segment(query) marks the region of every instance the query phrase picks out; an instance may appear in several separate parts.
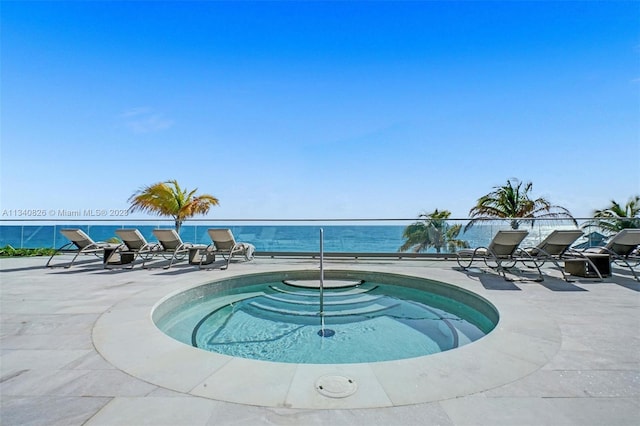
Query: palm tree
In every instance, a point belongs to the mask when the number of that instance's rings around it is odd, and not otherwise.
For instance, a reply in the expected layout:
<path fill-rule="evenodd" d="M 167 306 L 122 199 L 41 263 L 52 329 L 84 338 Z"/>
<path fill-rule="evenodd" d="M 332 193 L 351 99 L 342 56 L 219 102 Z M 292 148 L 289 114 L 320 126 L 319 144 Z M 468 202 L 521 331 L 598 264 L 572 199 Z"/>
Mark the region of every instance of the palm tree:
<path fill-rule="evenodd" d="M 181 225 L 186 219 L 198 214 L 207 214 L 211 206 L 215 206 L 219 204 L 219 200 L 210 194 L 195 195 L 197 189 L 190 191 L 181 188 L 176 180 L 168 180 L 170 181 L 156 183 L 142 188 L 133 194 L 128 200 L 131 204 L 128 212 L 140 211 L 163 216 L 169 216 L 174 218 L 176 231 L 179 231 Z"/>
<path fill-rule="evenodd" d="M 465 227 L 465 231 L 472 227 L 475 223 L 495 219 L 503 219 L 510 220 L 511 228 L 518 229 L 523 219 L 530 220 L 532 227 L 536 219 L 554 219 L 565 218 L 570 219 L 577 227 L 577 222 L 566 208 L 559 206 L 553 205 L 547 200 L 543 198 L 531 199 L 529 195 L 532 189 L 532 182 L 523 183 L 516 179 L 507 180 L 507 185 L 493 187 L 494 191 L 478 199 L 476 206 L 471 209 L 469 213 L 472 219 Z"/>
<path fill-rule="evenodd" d="M 461 225 L 457 224 L 452 226 L 445 220 L 450 217 L 451 213 L 447 210 L 439 211 L 437 209 L 433 212 L 428 214 L 424 213 L 419 216 L 422 221 L 416 222 L 406 227 L 403 233 L 403 237 L 405 241 L 398 251 L 406 251 L 412 248 L 412 251 L 417 253 L 426 250 L 431 247 L 435 248 L 437 253 L 440 253 L 443 247 L 447 247 L 448 251 L 453 252 L 457 248 L 463 248 L 468 247 L 467 241 L 458 240 L 457 237 L 461 230 Z"/>
<path fill-rule="evenodd" d="M 629 199 L 624 208 L 614 200 L 611 200 L 611 204 L 607 209 L 599 210 L 595 210 L 593 214 L 594 219 L 586 224 L 585 226 L 593 225 L 610 234 L 614 234 L 625 228 L 640 228 L 640 196 L 635 195 Z"/>

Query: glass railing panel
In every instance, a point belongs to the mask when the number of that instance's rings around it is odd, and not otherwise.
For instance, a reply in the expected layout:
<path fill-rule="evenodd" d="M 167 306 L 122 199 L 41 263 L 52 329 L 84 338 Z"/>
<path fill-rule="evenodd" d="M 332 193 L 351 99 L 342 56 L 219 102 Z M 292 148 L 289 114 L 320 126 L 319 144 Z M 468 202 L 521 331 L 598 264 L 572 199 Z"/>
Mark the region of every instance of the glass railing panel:
<path fill-rule="evenodd" d="M 9 246 L 16 248 L 22 248 L 22 242 L 23 226 L 2 225 L 0 228 L 0 247 L 4 247 Z M 48 247 L 50 243 L 47 241 L 44 247 Z"/>
<path fill-rule="evenodd" d="M 247 242 L 253 244 L 258 252 L 290 252 L 317 253 L 319 249 L 319 228 L 324 228 L 324 252 L 385 253 L 396 253 L 404 243 L 403 233 L 408 226 L 419 221 L 415 219 L 357 220 L 347 221 L 340 220 L 310 221 L 288 220 L 234 221 L 224 222 L 201 219 L 186 221 L 181 228 L 180 234 L 183 241 L 206 245 L 212 242 L 206 230 L 210 228 L 230 228 L 238 242 Z M 158 228 L 173 228 L 173 222 L 166 220 L 130 220 L 125 222 L 76 221 L 69 223 L 42 224 L 29 222 L 17 224 L 0 221 L 0 247 L 10 245 L 16 248 L 57 248 L 68 242 L 59 232 L 64 228 L 81 228 L 96 241 L 110 241 L 116 236 L 115 230 L 119 228 L 137 228 L 150 243 L 156 241 L 152 231 Z M 465 241 L 469 247 L 487 246 L 498 230 L 510 229 L 510 221 L 498 220 L 479 223 L 465 230 L 469 219 L 453 219 L 445 221 L 447 226 L 461 225 L 461 230 L 455 239 Z M 520 223 L 520 229 L 527 230 L 529 234 L 523 243 L 524 247 L 534 246 L 541 241 L 554 229 L 575 229 L 575 225 L 568 220 L 546 221 L 525 222 Z M 589 219 L 579 219 L 579 227 L 586 235 L 576 242 L 581 248 L 603 244 L 609 234 L 593 225 Z M 437 253 L 436 244 L 427 244 L 424 253 Z M 449 250 L 446 243 L 440 247 L 440 253 L 447 253 Z"/>
<path fill-rule="evenodd" d="M 22 232 L 21 247 L 26 248 L 39 248 L 48 241 L 50 241 L 54 238 L 55 230 L 50 227 L 44 226 L 24 226 Z"/>

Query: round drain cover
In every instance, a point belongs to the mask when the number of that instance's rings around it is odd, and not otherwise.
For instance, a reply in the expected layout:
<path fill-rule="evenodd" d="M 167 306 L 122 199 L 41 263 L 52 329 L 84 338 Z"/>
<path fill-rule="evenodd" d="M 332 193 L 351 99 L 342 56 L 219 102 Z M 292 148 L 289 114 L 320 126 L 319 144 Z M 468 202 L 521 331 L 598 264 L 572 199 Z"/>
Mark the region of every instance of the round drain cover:
<path fill-rule="evenodd" d="M 324 328 L 320 330 L 319 330 L 317 334 L 322 337 L 331 337 L 335 335 L 335 331 L 331 329 L 328 329 Z"/>
<path fill-rule="evenodd" d="M 330 375 L 321 377 L 317 380 L 315 385 L 318 392 L 325 396 L 333 398 L 342 398 L 347 397 L 353 394 L 357 391 L 357 385 L 353 379 L 344 376 Z"/>

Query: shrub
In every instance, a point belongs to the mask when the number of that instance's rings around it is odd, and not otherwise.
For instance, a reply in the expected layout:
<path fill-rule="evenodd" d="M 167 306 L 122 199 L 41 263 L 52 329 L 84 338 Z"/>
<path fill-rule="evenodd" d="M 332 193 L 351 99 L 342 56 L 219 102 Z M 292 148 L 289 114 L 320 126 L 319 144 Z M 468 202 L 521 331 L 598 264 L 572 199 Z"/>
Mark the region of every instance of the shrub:
<path fill-rule="evenodd" d="M 10 245 L 0 248 L 0 257 L 19 257 L 42 256 L 48 256 L 52 255 L 55 251 L 55 249 L 49 248 L 22 248 L 18 249 L 14 248 Z"/>

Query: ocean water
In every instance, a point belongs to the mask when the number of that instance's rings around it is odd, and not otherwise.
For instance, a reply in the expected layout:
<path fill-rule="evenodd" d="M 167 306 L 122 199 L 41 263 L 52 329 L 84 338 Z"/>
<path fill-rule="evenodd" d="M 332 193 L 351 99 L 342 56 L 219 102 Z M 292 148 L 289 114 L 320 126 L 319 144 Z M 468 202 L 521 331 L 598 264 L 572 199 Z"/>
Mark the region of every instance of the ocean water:
<path fill-rule="evenodd" d="M 324 252 L 345 252 L 390 253 L 397 252 L 404 241 L 402 235 L 406 225 L 270 225 L 226 226 L 222 224 L 213 225 L 183 225 L 180 232 L 183 241 L 198 244 L 211 244 L 207 229 L 212 227 L 221 228 L 230 228 L 238 242 L 245 242 L 253 244 L 257 251 L 289 252 L 319 252 L 320 236 L 320 227 L 324 231 Z M 155 241 L 152 231 L 160 226 L 142 225 L 74 225 L 0 225 L 0 248 L 9 245 L 15 248 L 57 248 L 68 242 L 58 231 L 63 228 L 81 228 L 96 241 L 106 241 L 116 236 L 115 230 L 121 228 L 138 228 L 148 241 Z M 470 247 L 486 246 L 498 229 L 508 229 L 508 224 L 497 224 L 477 225 L 465 233 L 461 233 L 458 238 L 467 241 Z M 527 227 L 529 235 L 523 243 L 524 247 L 537 244 L 553 229 L 568 226 L 539 226 Z M 436 251 L 430 248 L 427 253 Z"/>

